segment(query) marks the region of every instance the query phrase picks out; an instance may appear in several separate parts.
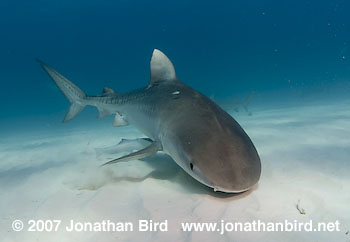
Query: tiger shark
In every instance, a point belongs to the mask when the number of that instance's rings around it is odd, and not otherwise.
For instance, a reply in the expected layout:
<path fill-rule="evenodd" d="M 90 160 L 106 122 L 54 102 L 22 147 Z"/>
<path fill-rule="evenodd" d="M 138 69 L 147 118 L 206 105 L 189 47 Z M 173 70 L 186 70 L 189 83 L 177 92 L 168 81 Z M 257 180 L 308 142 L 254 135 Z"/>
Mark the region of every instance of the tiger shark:
<path fill-rule="evenodd" d="M 161 50 L 154 49 L 150 64 L 150 82 L 148 86 L 126 93 L 118 93 L 110 88 L 105 87 L 99 96 L 88 96 L 78 87 L 51 67 L 39 60 L 38 61 L 69 101 L 71 106 L 65 117 L 64 122 L 71 120 L 79 114 L 86 105 L 96 106 L 98 110 L 100 119 L 109 115 L 115 115 L 113 126 L 133 125 L 150 138 L 144 140 L 149 142 L 146 147 L 125 156 L 109 161 L 105 165 L 143 158 L 161 151 L 167 154 L 186 172 L 199 182 L 217 191 L 228 193 L 240 193 L 248 190 L 258 183 L 261 172 L 261 162 L 256 149 L 251 140 L 243 129 L 233 118 L 210 99 L 190 87 L 178 79 L 173 64 Z"/>

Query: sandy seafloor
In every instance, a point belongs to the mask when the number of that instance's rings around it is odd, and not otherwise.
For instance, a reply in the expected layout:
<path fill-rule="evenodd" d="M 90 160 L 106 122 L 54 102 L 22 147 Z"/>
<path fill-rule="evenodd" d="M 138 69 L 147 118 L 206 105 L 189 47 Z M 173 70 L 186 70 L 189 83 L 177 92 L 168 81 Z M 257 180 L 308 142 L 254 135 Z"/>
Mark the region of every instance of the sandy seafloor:
<path fill-rule="evenodd" d="M 2 136 L 0 142 L 0 241 L 8 242 L 17 241 L 97 241 L 101 242 L 114 241 L 328 241 L 350 241 L 350 138 L 350 102 L 339 102 L 327 104 L 313 104 L 296 107 L 254 109 L 252 117 L 242 113 L 231 112 L 248 133 L 258 149 L 262 163 L 262 175 L 259 184 L 248 192 L 234 196 L 227 196 L 213 192 L 198 183 L 185 173 L 169 158 L 161 154 L 138 161 L 132 161 L 102 168 L 97 168 L 109 157 L 96 157 L 95 148 L 111 146 L 119 142 L 121 138 L 135 138 L 143 136 L 132 127 L 118 127 L 102 126 L 73 129 L 69 125 L 59 131 L 51 130 L 21 134 L 15 132 L 11 135 Z M 67 232 L 62 229 L 57 232 L 14 232 L 11 228 L 11 222 L 16 219 L 26 221 L 33 219 L 59 219 L 66 223 L 70 220 L 96 222 L 106 219 L 116 222 L 134 222 L 136 231 L 138 219 L 151 219 L 155 221 L 169 220 L 168 232 Z M 340 224 L 340 232 L 228 232 L 221 236 L 218 232 L 182 232 L 180 222 L 218 222 L 222 220 L 230 222 L 238 221 L 243 222 L 257 220 L 268 222 L 283 222 L 284 220 L 304 222 L 334 222 L 338 220 Z M 297 200 L 305 211 L 305 215 L 300 214 L 296 208 Z"/>

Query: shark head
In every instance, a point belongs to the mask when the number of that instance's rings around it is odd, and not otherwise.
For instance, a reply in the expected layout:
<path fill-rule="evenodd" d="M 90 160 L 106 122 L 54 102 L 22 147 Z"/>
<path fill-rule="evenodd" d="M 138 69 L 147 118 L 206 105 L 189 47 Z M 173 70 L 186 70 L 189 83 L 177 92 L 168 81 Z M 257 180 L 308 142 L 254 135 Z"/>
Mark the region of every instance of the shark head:
<path fill-rule="evenodd" d="M 214 123 L 209 122 L 203 123 L 202 121 L 201 125 L 194 125 L 189 129 L 184 129 L 187 131 L 181 133 L 176 142 L 176 151 L 181 151 L 177 153 L 178 161 L 184 170 L 194 178 L 204 184 L 214 189 L 214 191 L 220 191 L 230 193 L 238 193 L 246 191 L 253 187 L 259 180 L 261 172 L 261 165 L 259 156 L 252 142 L 240 126 L 232 125 L 227 126 L 223 129 L 216 127 Z"/>
<path fill-rule="evenodd" d="M 192 176 L 206 185 L 213 188 L 215 191 L 219 191 L 231 193 L 237 193 L 246 191 L 253 187 L 259 180 L 261 172 L 261 166 L 259 157 L 255 149 L 251 144 L 237 145 L 237 140 L 233 140 L 230 142 L 226 139 L 222 139 L 217 136 L 203 141 L 193 149 L 187 147 L 185 153 L 187 158 L 185 162 L 189 164 L 190 171 L 189 172 Z"/>

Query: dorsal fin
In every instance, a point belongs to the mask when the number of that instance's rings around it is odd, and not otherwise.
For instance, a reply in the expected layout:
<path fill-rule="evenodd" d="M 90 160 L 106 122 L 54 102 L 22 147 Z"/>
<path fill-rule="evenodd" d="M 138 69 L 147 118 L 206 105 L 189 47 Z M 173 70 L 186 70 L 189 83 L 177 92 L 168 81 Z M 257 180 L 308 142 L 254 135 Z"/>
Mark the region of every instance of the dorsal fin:
<path fill-rule="evenodd" d="M 103 96 L 101 97 L 106 96 L 107 96 L 111 94 L 116 94 L 116 93 L 113 89 L 106 87 L 104 87 L 101 94 L 97 96 Z"/>
<path fill-rule="evenodd" d="M 111 94 L 114 93 L 112 94 L 116 93 L 114 90 L 108 87 L 104 87 L 103 90 L 103 92 L 101 93 L 106 94 Z"/>
<path fill-rule="evenodd" d="M 172 63 L 169 59 L 164 53 L 157 49 L 154 49 L 152 56 L 151 63 L 150 62 L 151 76 L 150 85 L 151 85 L 156 82 L 163 81 L 177 81 L 177 79 L 174 67 Z"/>

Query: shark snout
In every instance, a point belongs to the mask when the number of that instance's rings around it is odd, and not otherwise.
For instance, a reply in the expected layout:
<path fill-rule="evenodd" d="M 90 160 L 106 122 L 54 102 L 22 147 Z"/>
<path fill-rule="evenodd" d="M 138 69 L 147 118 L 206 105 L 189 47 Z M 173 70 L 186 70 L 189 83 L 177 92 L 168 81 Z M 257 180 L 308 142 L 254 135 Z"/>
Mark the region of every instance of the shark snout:
<path fill-rule="evenodd" d="M 257 184 L 260 178 L 261 169 L 260 160 L 253 163 L 256 163 L 243 168 L 234 169 L 228 168 L 224 170 L 217 169 L 210 172 L 204 172 L 198 169 L 197 174 L 199 178 L 202 182 L 208 186 L 213 188 L 215 192 L 216 191 L 231 193 L 237 193 L 246 191 L 253 187 L 256 183 Z"/>
<path fill-rule="evenodd" d="M 229 170 L 220 174 L 221 178 L 214 182 L 214 189 L 225 192 L 230 192 L 237 193 L 246 191 L 252 188 L 256 184 L 257 184 L 260 178 L 261 170 L 260 160 L 252 162 L 245 161 L 244 163 L 253 163 L 243 168 L 234 170 Z"/>
<path fill-rule="evenodd" d="M 230 193 L 237 193 L 247 191 L 259 182 L 261 171 L 261 164 L 260 159 L 254 147 L 246 144 L 245 148 L 239 147 L 239 149 L 234 149 L 229 145 L 222 144 L 219 148 L 215 146 L 206 146 L 205 149 L 196 150 L 196 152 L 192 152 L 190 157 L 193 176 L 206 185 L 213 188 L 216 191 L 220 191 Z"/>

